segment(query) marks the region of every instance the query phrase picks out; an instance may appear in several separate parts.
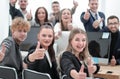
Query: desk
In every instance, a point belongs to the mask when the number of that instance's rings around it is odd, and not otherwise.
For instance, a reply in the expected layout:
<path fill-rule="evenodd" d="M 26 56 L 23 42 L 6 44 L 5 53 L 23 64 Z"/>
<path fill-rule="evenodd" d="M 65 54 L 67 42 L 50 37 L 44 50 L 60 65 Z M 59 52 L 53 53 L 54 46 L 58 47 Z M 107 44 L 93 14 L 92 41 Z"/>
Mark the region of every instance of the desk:
<path fill-rule="evenodd" d="M 120 79 L 120 65 L 118 66 L 102 66 L 101 65 L 100 70 L 96 75 L 95 73 L 94 77 L 99 77 L 107 79 Z M 112 71 L 112 73 L 107 73 L 107 71 Z"/>

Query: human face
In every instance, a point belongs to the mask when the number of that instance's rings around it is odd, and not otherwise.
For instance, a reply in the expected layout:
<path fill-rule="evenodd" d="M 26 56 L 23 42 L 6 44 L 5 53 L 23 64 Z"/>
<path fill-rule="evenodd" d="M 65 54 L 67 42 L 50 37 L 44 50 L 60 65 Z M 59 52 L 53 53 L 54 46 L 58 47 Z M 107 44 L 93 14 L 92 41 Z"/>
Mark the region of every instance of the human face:
<path fill-rule="evenodd" d="M 83 34 L 80 33 L 76 34 L 73 38 L 71 42 L 72 48 L 73 48 L 75 53 L 78 54 L 83 51 L 86 46 L 86 36 Z"/>
<path fill-rule="evenodd" d="M 108 22 L 108 29 L 113 33 L 117 32 L 119 29 L 119 25 L 120 25 L 117 19 L 115 18 L 111 19 L 109 19 Z"/>
<path fill-rule="evenodd" d="M 26 10 L 26 8 L 28 4 L 28 0 L 19 0 L 19 4 L 21 9 L 24 10 Z"/>
<path fill-rule="evenodd" d="M 40 43 L 42 46 L 43 47 L 46 49 L 48 49 L 48 48 L 51 44 L 53 40 L 53 30 L 49 28 L 42 28 L 39 34 L 38 33 L 38 38 L 40 42 Z"/>
<path fill-rule="evenodd" d="M 46 14 L 44 9 L 42 8 L 40 8 L 37 13 L 38 18 L 40 21 L 44 21 L 46 17 Z"/>
<path fill-rule="evenodd" d="M 58 13 L 60 11 L 60 7 L 59 4 L 55 3 L 51 5 L 53 6 L 52 7 L 53 13 Z"/>
<path fill-rule="evenodd" d="M 61 19 L 62 17 L 62 22 L 72 23 L 71 22 L 72 16 L 70 11 L 67 9 L 65 9 L 62 13 Z"/>
<path fill-rule="evenodd" d="M 89 4 L 88 4 L 90 8 L 91 11 L 95 13 L 97 12 L 98 6 L 98 0 L 90 0 Z"/>
<path fill-rule="evenodd" d="M 19 29 L 12 32 L 12 34 L 13 38 L 15 39 L 18 44 L 19 44 L 25 40 L 27 36 L 27 31 L 23 29 Z"/>

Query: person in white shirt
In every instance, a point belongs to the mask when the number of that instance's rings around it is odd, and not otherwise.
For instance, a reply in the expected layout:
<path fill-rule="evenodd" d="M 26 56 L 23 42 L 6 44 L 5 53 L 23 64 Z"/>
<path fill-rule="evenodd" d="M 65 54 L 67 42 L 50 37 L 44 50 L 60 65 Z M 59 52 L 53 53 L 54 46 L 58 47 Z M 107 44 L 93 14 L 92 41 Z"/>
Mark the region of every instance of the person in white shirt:
<path fill-rule="evenodd" d="M 31 21 L 32 19 L 32 15 L 31 11 L 32 10 L 28 11 L 27 12 L 28 0 L 19 0 L 18 5 L 19 3 L 20 9 L 18 10 L 20 10 L 24 17 L 24 19 L 27 19 L 25 20 Z"/>

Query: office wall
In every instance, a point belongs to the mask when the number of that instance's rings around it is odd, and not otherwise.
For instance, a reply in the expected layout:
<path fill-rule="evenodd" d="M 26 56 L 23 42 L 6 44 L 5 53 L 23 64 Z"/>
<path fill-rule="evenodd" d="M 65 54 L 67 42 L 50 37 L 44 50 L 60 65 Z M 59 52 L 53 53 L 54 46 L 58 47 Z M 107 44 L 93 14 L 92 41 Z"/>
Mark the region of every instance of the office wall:
<path fill-rule="evenodd" d="M 120 9 L 119 8 L 120 4 L 120 0 L 104 0 L 106 1 L 103 0 L 104 3 L 105 1 L 105 8 L 104 6 L 105 10 L 106 17 L 107 17 L 111 15 L 115 15 L 119 17 L 120 20 Z"/>
<path fill-rule="evenodd" d="M 4 38 L 8 36 L 8 32 L 9 22 L 9 0 L 0 0 L 0 7 L 1 5 L 0 12 L 0 44 L 1 42 Z"/>
<path fill-rule="evenodd" d="M 0 8 L 1 13 L 0 14 L 0 43 L 1 41 L 2 40 L 8 35 L 9 17 L 9 4 L 8 6 L 9 0 L 0 0 L 0 6 L 3 8 Z M 120 11 L 119 6 L 120 0 L 99 0 L 99 9 L 97 10 L 104 12 L 106 16 L 106 20 L 107 18 L 107 17 L 111 15 L 115 15 L 119 17 L 120 19 Z M 85 12 L 88 7 L 89 9 L 88 4 L 88 0 L 76 0 L 79 4 L 79 5 L 76 10 L 75 14 L 73 16 L 73 23 L 75 23 L 75 25 L 79 25 L 80 27 L 84 29 L 84 28 L 80 20 L 80 15 L 84 10 Z M 50 14 L 51 10 L 51 2 L 54 1 L 56 0 L 53 0 L 27 0 L 29 1 L 28 10 L 29 11 L 31 10 L 34 17 L 34 13 L 37 7 L 41 6 L 45 6 Z M 73 2 L 72 4 L 73 0 L 57 0 L 58 1 L 60 2 L 61 8 L 61 9 L 66 8 L 72 8 L 73 4 Z M 16 5 L 17 8 L 20 8 L 18 7 L 20 6 Z"/>

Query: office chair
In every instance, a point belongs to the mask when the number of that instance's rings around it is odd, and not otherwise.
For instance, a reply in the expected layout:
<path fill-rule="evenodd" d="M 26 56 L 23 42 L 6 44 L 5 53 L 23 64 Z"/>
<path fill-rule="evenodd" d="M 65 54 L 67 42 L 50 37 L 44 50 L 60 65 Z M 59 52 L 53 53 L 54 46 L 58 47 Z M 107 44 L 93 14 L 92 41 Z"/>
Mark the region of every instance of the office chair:
<path fill-rule="evenodd" d="M 28 69 L 24 69 L 22 73 L 22 79 L 51 79 L 50 75 L 46 73 L 43 73 L 32 70 Z"/>
<path fill-rule="evenodd" d="M 8 67 L 4 66 L 0 66 L 0 79 L 19 79 L 17 77 L 17 73 L 15 68 Z"/>

